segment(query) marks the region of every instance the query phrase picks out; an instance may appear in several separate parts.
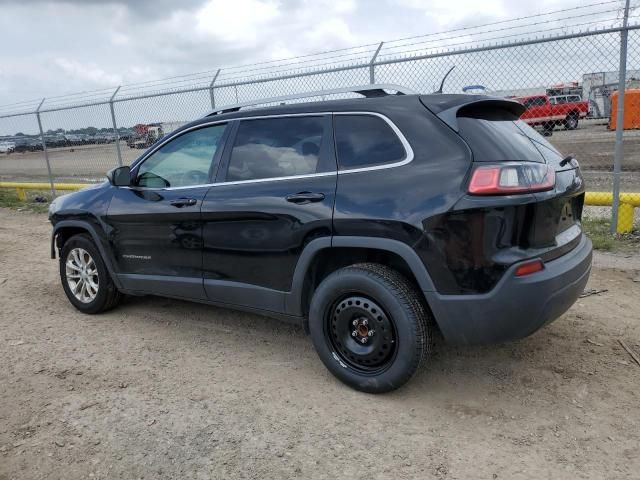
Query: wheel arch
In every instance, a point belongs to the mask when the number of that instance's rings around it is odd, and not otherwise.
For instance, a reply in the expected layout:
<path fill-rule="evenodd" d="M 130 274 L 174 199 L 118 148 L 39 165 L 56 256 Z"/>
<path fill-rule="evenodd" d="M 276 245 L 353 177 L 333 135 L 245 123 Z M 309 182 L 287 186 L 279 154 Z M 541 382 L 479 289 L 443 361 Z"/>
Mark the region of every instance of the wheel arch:
<path fill-rule="evenodd" d="M 413 249 L 406 244 L 399 241 L 385 238 L 379 238 L 347 236 L 317 239 L 309 243 L 305 248 L 299 260 L 294 273 L 291 290 L 286 299 L 286 307 L 287 313 L 299 316 L 307 317 L 310 301 L 315 289 L 324 278 L 337 269 L 358 263 L 367 262 L 374 262 L 388 265 L 399 271 L 421 291 L 435 291 L 434 285 L 422 261 Z M 423 292 L 422 297 L 427 305 Z M 305 319 L 305 328 L 308 323 Z"/>
<path fill-rule="evenodd" d="M 93 226 L 89 223 L 77 220 L 64 220 L 59 222 L 54 226 L 51 238 L 51 258 L 56 259 L 56 248 L 57 246 L 60 250 L 66 241 L 75 235 L 84 233 L 89 234 L 97 248 L 108 271 L 113 281 L 117 288 L 121 288 L 121 286 L 113 266 L 112 257 L 106 251 L 103 244 L 100 240 L 100 237 Z"/>

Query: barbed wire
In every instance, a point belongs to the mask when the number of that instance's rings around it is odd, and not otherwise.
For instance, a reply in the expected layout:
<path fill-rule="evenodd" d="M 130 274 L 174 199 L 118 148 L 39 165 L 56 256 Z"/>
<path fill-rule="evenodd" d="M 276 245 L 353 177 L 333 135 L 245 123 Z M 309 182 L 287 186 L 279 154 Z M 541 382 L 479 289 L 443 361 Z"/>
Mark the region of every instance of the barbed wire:
<path fill-rule="evenodd" d="M 524 37 L 588 26 L 601 26 L 605 23 L 618 20 L 620 8 L 602 10 L 600 6 L 623 5 L 623 0 L 608 0 L 482 24 L 446 30 L 385 41 L 383 49 L 379 53 L 378 59 L 404 58 L 438 49 L 445 51 L 483 42 L 500 42 L 520 36 Z M 149 95 L 193 88 L 208 88 L 216 72 L 220 72 L 218 83 L 222 86 L 241 80 L 245 81 L 305 73 L 317 70 L 321 73 L 327 66 L 346 67 L 368 63 L 380 43 L 370 43 L 362 45 L 324 51 L 275 60 L 270 60 L 249 64 L 233 66 L 135 83 L 122 85 L 118 93 L 120 99 L 133 99 L 137 95 Z M 108 101 L 116 90 L 112 87 L 47 97 L 44 108 L 80 107 L 86 104 Z M 42 98 L 0 105 L 0 116 L 19 113 L 24 109 L 37 106 Z M 518 29 L 527 29 L 512 34 L 481 38 L 492 33 L 511 31 Z M 466 32 L 467 39 L 461 42 L 448 42 L 461 36 L 455 32 Z M 557 23 L 561 25 L 545 29 L 531 30 L 532 27 Z M 616 18 L 594 18 L 613 12 L 617 13 Z M 517 23 L 541 18 L 547 18 L 536 22 L 518 25 Z M 575 20 L 592 17 L 593 21 L 576 23 Z M 415 49 L 401 50 L 414 46 L 421 46 Z M 488 28 L 500 25 L 500 28 Z M 628 18 L 639 17 L 635 15 Z"/>

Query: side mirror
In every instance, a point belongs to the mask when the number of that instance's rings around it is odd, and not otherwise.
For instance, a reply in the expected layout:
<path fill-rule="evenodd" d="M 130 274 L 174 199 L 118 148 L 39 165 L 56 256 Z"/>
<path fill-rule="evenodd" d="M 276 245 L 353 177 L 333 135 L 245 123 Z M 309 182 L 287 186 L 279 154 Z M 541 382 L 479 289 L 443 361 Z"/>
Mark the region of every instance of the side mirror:
<path fill-rule="evenodd" d="M 120 166 L 122 167 L 117 167 L 111 170 L 107 173 L 107 177 L 112 186 L 130 186 L 131 182 L 131 171 L 129 166 Z"/>

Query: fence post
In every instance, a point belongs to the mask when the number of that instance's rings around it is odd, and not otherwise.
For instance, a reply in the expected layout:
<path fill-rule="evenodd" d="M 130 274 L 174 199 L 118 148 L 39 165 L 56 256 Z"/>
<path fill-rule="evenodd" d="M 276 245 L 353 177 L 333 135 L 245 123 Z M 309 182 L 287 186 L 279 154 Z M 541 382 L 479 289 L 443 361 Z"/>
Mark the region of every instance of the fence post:
<path fill-rule="evenodd" d="M 371 59 L 369 64 L 370 84 L 375 84 L 375 61 L 382 47 L 384 42 L 380 42 L 374 54 Z"/>
<path fill-rule="evenodd" d="M 49 178 L 51 191 L 54 198 L 56 197 L 56 193 L 51 169 L 48 154 L 46 143 L 41 120 L 40 111 L 41 107 L 46 99 L 44 97 L 36 109 L 36 115 L 39 128 L 42 145 Z"/>
<path fill-rule="evenodd" d="M 209 87 L 210 95 L 211 109 L 215 111 L 215 100 L 214 85 L 218 77 L 221 70 L 222 69 L 218 69 L 213 78 L 211 82 Z"/>
<path fill-rule="evenodd" d="M 122 86 L 118 86 L 111 97 L 109 101 L 110 110 L 111 114 L 113 128 L 115 136 L 115 141 L 117 153 L 118 162 L 119 166 L 123 166 L 120 144 L 120 139 L 118 130 L 116 122 L 114 107 L 114 99 L 121 87 Z"/>
<path fill-rule="evenodd" d="M 613 175 L 613 187 L 612 212 L 610 230 L 614 234 L 617 230 L 619 211 L 620 179 L 621 173 L 621 165 L 623 157 L 624 105 L 626 82 L 627 49 L 628 37 L 628 27 L 627 29 L 629 10 L 630 4 L 630 0 L 626 0 L 623 21 L 623 29 L 621 29 L 618 92 L 616 119 L 616 128 L 615 147 Z"/>

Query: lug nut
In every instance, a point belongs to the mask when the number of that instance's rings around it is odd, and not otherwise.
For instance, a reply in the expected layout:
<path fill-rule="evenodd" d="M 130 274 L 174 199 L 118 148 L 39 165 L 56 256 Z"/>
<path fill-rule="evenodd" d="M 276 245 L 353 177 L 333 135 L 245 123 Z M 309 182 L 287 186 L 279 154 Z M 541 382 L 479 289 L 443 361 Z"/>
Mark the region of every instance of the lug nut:
<path fill-rule="evenodd" d="M 358 324 L 358 320 L 356 319 L 354 319 L 352 323 L 353 326 L 357 326 Z"/>
<path fill-rule="evenodd" d="M 352 332 L 352 336 L 355 337 L 357 336 L 357 331 L 355 330 L 353 331 Z"/>
<path fill-rule="evenodd" d="M 365 337 L 361 339 L 361 343 L 367 343 L 368 339 L 369 338 Z"/>
<path fill-rule="evenodd" d="M 369 337 L 370 335 L 370 337 L 374 335 L 375 331 L 376 330 L 371 329 L 373 330 L 369 330 L 368 335 Z"/>
<path fill-rule="evenodd" d="M 368 325 L 368 321 L 366 318 L 362 320 L 362 325 L 366 326 Z"/>

